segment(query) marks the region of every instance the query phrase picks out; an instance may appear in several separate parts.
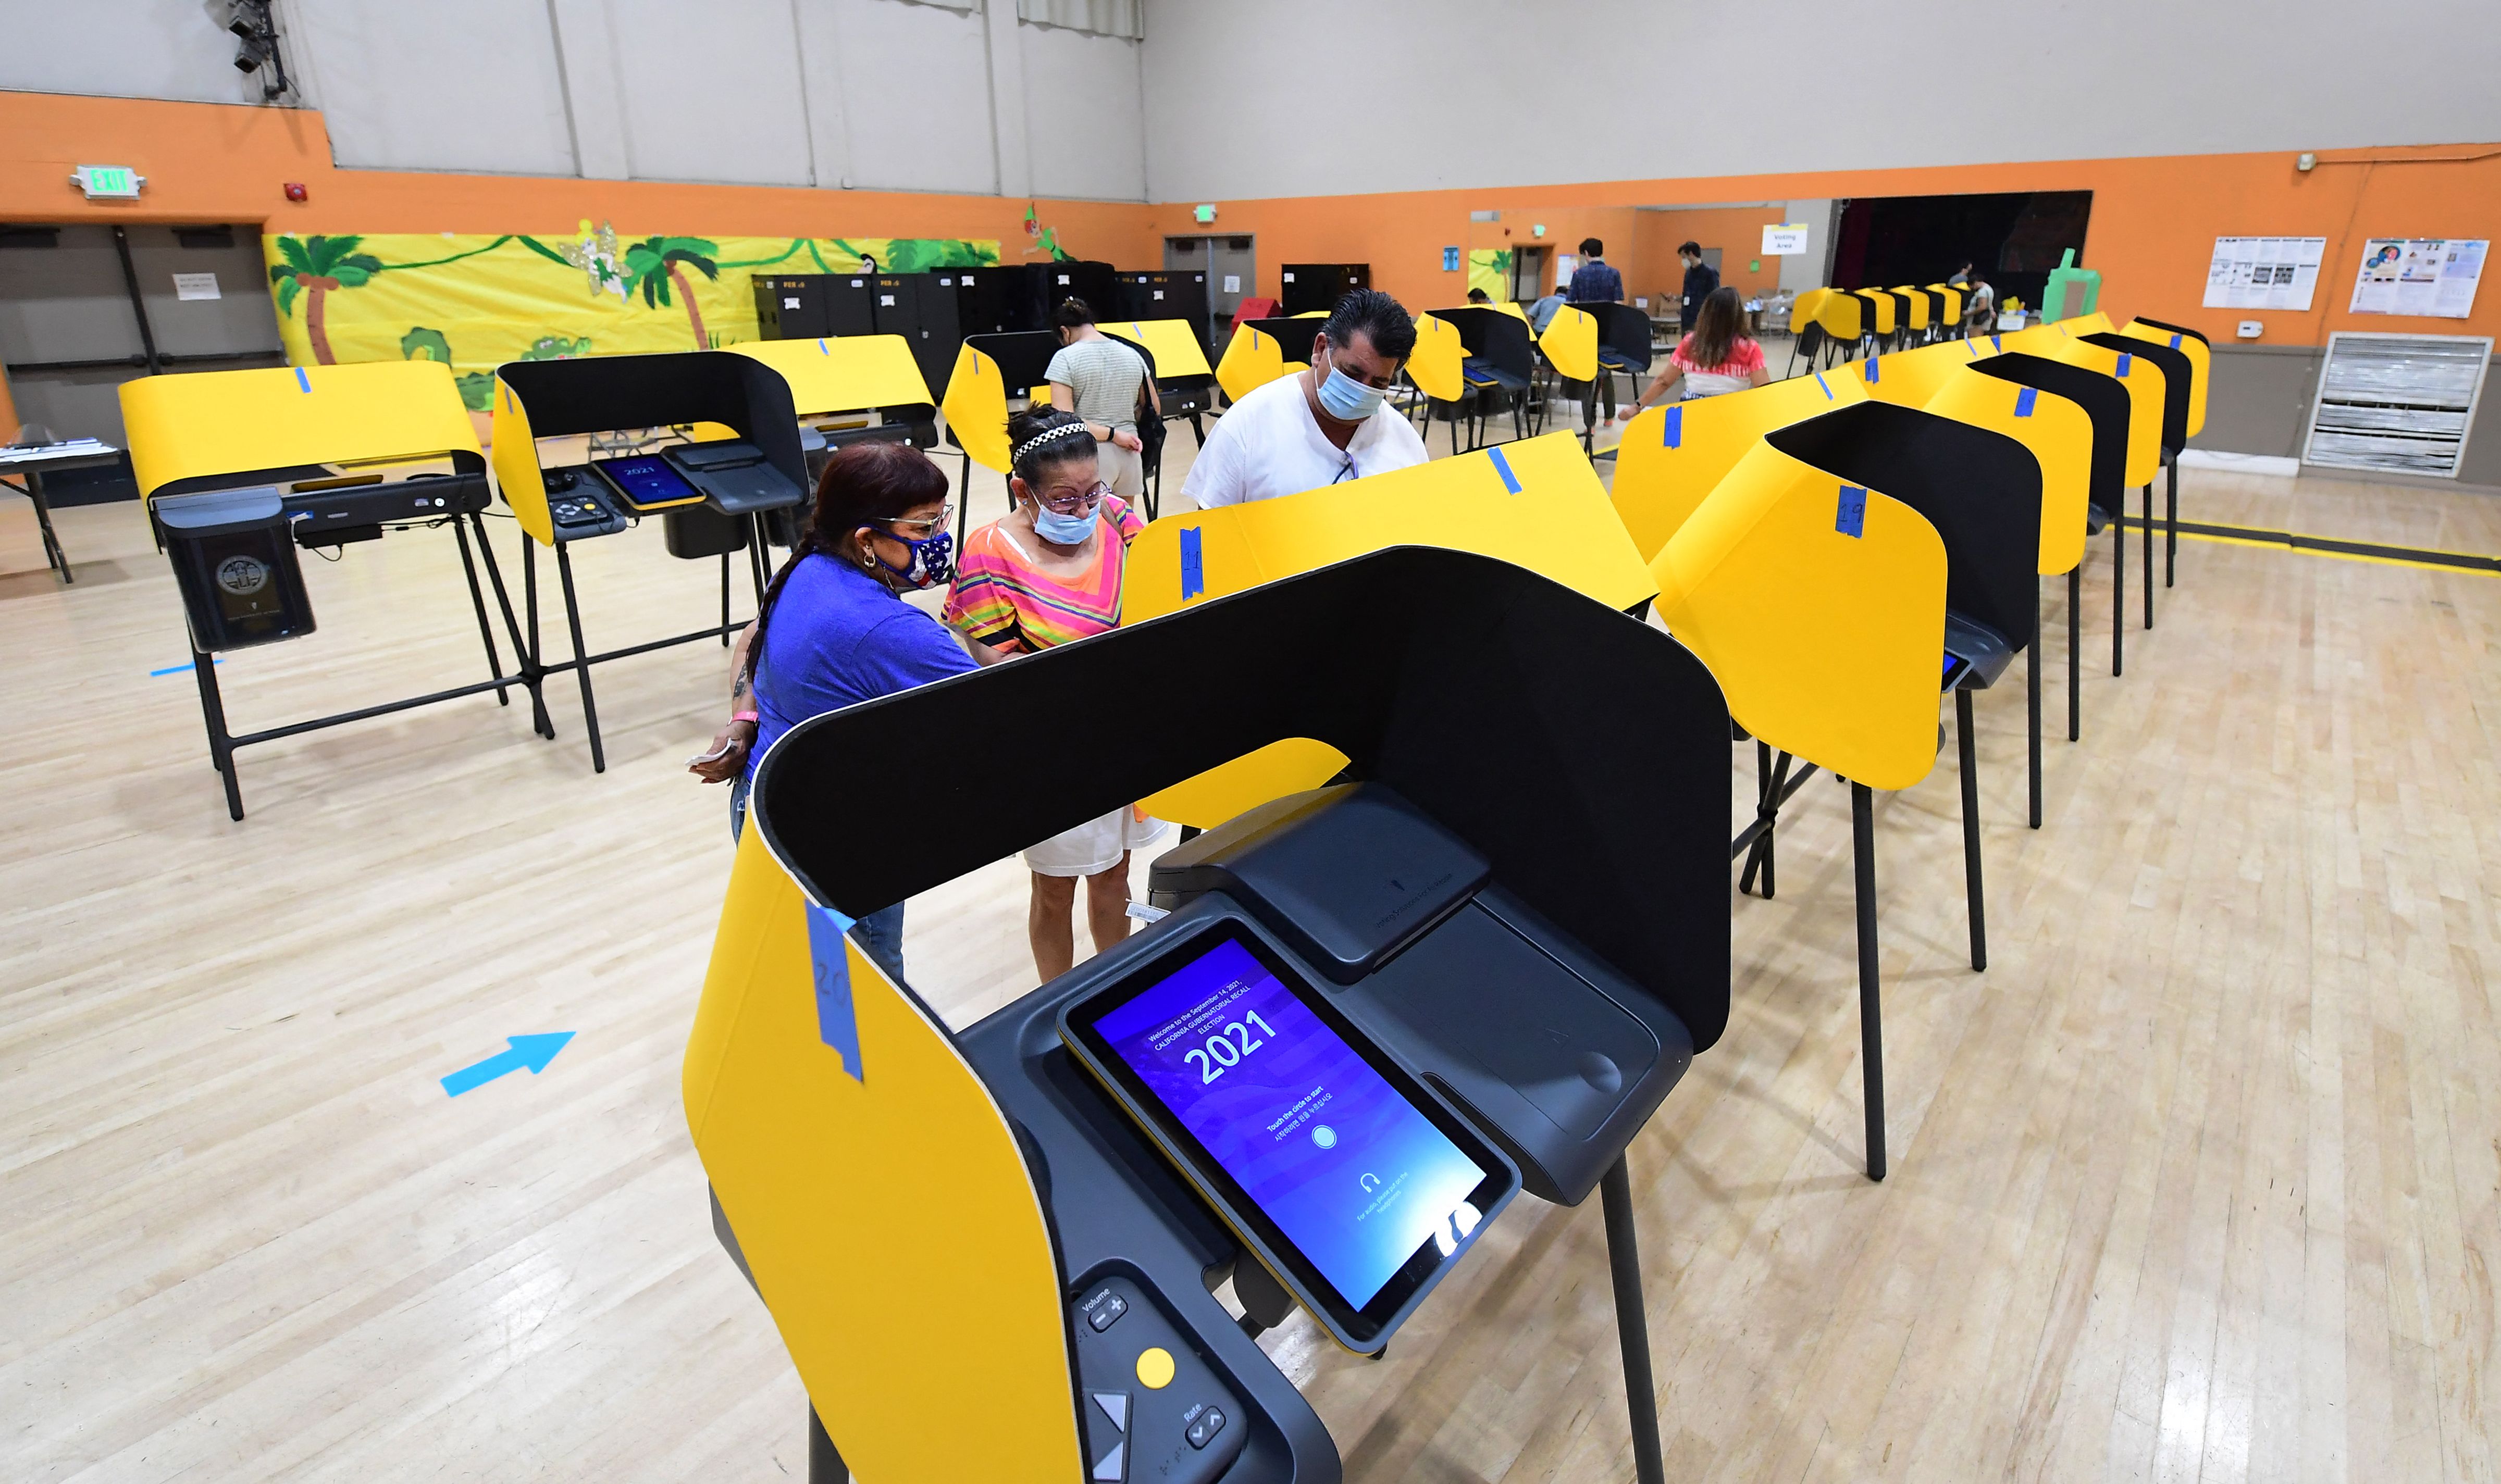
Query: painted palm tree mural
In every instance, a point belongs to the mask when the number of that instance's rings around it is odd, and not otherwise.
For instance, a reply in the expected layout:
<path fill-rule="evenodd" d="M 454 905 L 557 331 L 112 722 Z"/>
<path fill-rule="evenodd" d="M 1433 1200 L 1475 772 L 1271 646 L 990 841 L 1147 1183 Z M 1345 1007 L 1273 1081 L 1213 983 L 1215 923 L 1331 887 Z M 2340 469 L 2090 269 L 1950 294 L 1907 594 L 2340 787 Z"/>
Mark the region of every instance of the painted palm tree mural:
<path fill-rule="evenodd" d="M 625 248 L 624 263 L 629 282 L 639 289 L 647 307 L 663 307 L 671 305 L 673 283 L 687 312 L 696 348 L 712 348 L 692 286 L 682 271 L 690 266 L 709 280 L 717 280 L 719 275 L 715 256 L 719 249 L 709 240 L 681 237 L 652 237 Z"/>
<path fill-rule="evenodd" d="M 326 330 L 325 297 L 331 290 L 363 286 L 384 265 L 374 256 L 355 251 L 364 239 L 355 235 L 335 237 L 316 235 L 306 240 L 286 235 L 276 240 L 283 260 L 269 269 L 280 315 L 290 315 L 299 293 L 305 299 L 305 333 L 318 364 L 329 365 L 337 363 Z"/>

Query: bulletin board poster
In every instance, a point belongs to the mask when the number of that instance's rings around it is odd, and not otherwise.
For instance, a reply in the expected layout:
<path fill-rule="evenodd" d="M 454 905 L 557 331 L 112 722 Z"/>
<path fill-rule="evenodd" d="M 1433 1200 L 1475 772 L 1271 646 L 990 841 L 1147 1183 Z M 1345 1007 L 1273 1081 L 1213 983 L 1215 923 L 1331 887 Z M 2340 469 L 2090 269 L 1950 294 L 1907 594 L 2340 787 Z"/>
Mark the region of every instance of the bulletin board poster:
<path fill-rule="evenodd" d="M 2316 283 L 2325 252 L 2324 237 L 2229 237 L 2217 239 L 2203 303 L 2206 308 L 2307 311 L 2312 309 Z"/>
<path fill-rule="evenodd" d="M 2488 240 L 2424 239 L 2373 239 L 2366 242 L 2350 311 L 2354 313 L 2377 313 L 2463 319 L 2470 316 Z"/>

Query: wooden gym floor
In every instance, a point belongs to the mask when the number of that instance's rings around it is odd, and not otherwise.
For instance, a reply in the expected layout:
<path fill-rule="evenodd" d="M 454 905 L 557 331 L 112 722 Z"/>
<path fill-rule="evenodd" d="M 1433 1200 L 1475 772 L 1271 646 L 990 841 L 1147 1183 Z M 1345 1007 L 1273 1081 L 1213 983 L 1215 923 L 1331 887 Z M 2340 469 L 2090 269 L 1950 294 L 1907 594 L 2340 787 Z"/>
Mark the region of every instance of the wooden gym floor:
<path fill-rule="evenodd" d="M 1877 804 L 1893 1176 L 1863 1179 L 1846 798 L 1818 778 L 1785 816 L 1778 900 L 1732 897 L 1733 1021 L 1632 1149 L 1669 1473 L 1678 1479 L 2493 1479 L 2496 1468 L 2495 1269 L 2501 1266 L 2500 579 L 2200 542 L 2110 678 L 2108 539 L 2088 563 L 2082 743 L 2063 742 L 2063 637 L 2050 643 L 2047 829 L 2024 830 L 2020 683 L 1980 704 L 1991 969 L 1968 971 L 1952 751 L 1920 786 Z M 247 750 L 244 824 L 225 819 L 185 669 L 177 601 L 131 505 L 61 512 L 82 581 L 62 591 L 44 571 L 25 505 L 0 501 L 0 1478 L 79 1481 L 261 1478 L 768 1480 L 804 1477 L 803 1395 L 761 1307 L 716 1246 L 678 1099 L 679 1065 L 729 860 L 724 796 L 680 772 L 720 711 L 721 651 L 689 645 L 598 671 L 611 771 L 591 776 L 571 681 L 550 685 L 558 741 L 534 740 L 523 709 L 479 698 Z M 1354 1480 L 1615 1481 L 1631 1475 L 1599 1213 L 1520 1201 L 1378 1364 L 1344 1356 L 1298 1319 L 1265 1341 L 1329 1422 Z M 219 667 L 236 725 L 257 727 L 484 675 L 449 539 L 403 534 L 309 567 L 320 633 Z M 2501 501 L 2466 493 L 2188 472 L 2189 519 L 2501 552 Z M 917 987 L 960 1024 L 1030 986 L 1021 869 L 1008 861 L 912 902 L 908 952 Z M 643 533 L 584 547 L 580 565 L 594 647 L 710 622 L 714 578 Z M 526 1032 L 578 1032 L 552 1065 L 450 1100 L 437 1080 Z M 1732 749 L 1732 819 L 1751 793 L 1751 749 Z"/>

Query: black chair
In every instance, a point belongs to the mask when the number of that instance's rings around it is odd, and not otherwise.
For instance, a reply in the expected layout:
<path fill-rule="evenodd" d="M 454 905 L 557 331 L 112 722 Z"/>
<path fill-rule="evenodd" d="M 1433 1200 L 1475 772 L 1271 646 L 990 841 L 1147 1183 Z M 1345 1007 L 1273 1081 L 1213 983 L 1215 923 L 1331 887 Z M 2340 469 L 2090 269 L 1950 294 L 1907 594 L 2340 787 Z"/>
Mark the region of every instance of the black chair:
<path fill-rule="evenodd" d="M 1535 431 L 1538 412 L 1529 395 L 1537 376 L 1538 363 L 1527 323 L 1517 315 L 1489 308 L 1472 307 L 1441 312 L 1439 315 L 1457 327 L 1468 353 L 1462 367 L 1475 400 L 1469 448 L 1484 445 L 1484 426 L 1489 413 L 1508 408 L 1513 413 L 1516 438 L 1525 438 Z"/>

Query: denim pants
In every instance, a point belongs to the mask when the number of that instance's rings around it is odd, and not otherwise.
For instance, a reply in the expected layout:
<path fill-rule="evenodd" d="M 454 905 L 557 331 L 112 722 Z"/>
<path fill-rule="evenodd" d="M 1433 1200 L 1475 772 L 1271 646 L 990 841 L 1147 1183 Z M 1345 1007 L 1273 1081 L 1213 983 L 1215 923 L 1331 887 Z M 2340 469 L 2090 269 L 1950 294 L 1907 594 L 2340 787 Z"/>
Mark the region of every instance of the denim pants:
<path fill-rule="evenodd" d="M 857 918 L 849 934 L 865 954 L 898 984 L 906 983 L 902 952 L 905 904 L 899 903 Z M 741 838 L 748 810 L 750 779 L 743 775 L 732 783 L 730 803 L 733 842 Z"/>

